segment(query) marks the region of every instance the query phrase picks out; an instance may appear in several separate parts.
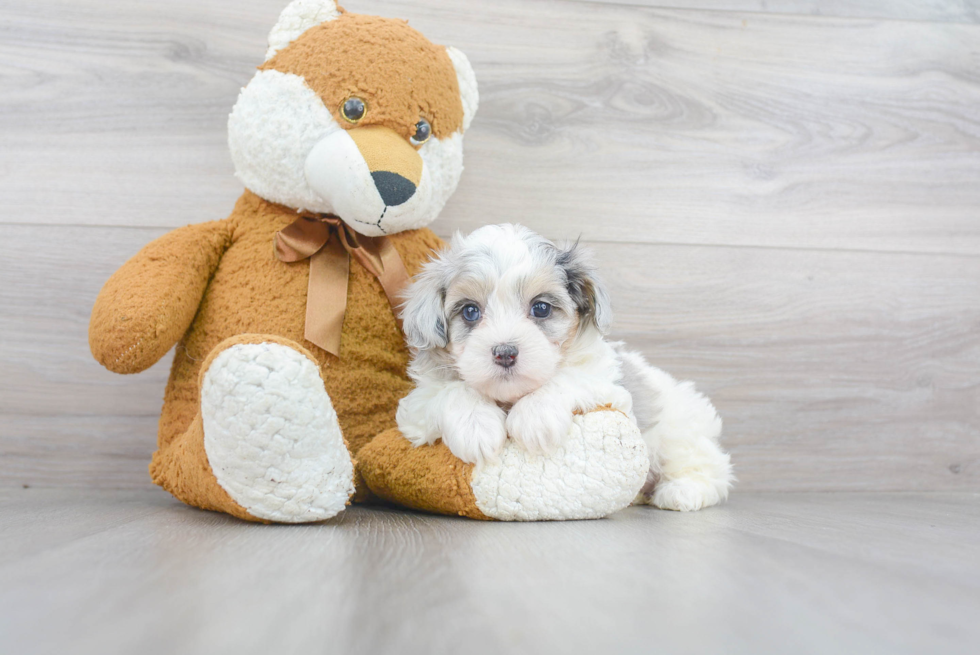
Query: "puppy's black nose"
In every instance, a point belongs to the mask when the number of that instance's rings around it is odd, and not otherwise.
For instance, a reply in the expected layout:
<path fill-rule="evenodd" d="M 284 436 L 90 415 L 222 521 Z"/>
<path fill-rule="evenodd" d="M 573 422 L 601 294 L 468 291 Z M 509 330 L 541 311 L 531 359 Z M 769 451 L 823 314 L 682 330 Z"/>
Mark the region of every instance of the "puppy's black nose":
<path fill-rule="evenodd" d="M 507 368 L 511 367 L 515 364 L 518 353 L 518 348 L 510 344 L 502 344 L 493 347 L 492 350 L 495 364 Z"/>
<path fill-rule="evenodd" d="M 399 174 L 386 171 L 377 171 L 371 173 L 373 179 L 376 187 L 382 199 L 387 206 L 395 206 L 400 205 L 408 201 L 415 194 L 417 187 L 411 181 Z"/>

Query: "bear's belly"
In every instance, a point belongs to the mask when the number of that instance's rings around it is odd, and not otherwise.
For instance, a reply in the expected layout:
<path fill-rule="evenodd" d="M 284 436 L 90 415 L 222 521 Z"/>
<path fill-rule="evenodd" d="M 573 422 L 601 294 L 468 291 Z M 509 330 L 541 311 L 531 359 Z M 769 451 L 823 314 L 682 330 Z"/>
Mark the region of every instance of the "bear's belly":
<path fill-rule="evenodd" d="M 296 341 L 312 353 L 320 368 L 346 438 L 353 453 L 380 432 L 395 425 L 394 417 L 398 401 L 412 388 L 405 372 L 410 357 L 386 296 L 377 280 L 355 261 L 351 261 L 346 310 L 340 360 L 304 339 L 309 263 L 305 261 L 289 264 L 278 261 L 273 255 L 273 234 L 284 226 L 281 220 L 250 224 L 248 231 L 236 230 L 234 243 L 226 252 L 207 289 L 194 322 L 177 349 L 160 424 L 159 441 L 161 447 L 187 428 L 199 409 L 198 380 L 201 365 L 215 346 L 227 338 L 243 334 L 274 335 Z"/>

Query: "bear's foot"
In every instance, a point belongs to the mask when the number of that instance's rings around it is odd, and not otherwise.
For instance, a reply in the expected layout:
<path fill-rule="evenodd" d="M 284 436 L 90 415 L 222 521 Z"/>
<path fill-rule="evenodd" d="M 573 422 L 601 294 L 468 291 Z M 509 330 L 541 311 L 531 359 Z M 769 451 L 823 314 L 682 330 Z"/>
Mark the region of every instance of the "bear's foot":
<path fill-rule="evenodd" d="M 338 420 L 315 363 L 293 348 L 277 342 L 232 344 L 214 357 L 201 381 L 201 405 L 205 451 L 215 479 L 231 498 L 253 517 L 266 521 L 289 523 L 312 522 L 331 518 L 344 509 L 354 491 L 354 467 L 342 435 Z"/>
<path fill-rule="evenodd" d="M 649 466 L 647 447 L 634 422 L 620 412 L 609 410 L 599 410 L 574 417 L 572 428 L 559 449 L 547 456 L 531 454 L 512 440 L 508 440 L 496 464 L 469 465 L 454 457 L 442 442 L 414 448 L 396 429 L 382 433 L 358 453 L 359 468 L 371 490 L 380 497 L 411 508 L 475 518 L 513 521 L 591 519 L 604 517 L 629 505 L 643 486 Z"/>
<path fill-rule="evenodd" d="M 602 410 L 575 417 L 570 431 L 559 449 L 546 456 L 532 454 L 509 439 L 498 462 L 478 465 L 473 470 L 472 486 L 477 505 L 485 515 L 501 520 L 520 521 L 586 519 L 602 518 L 629 505 L 645 482 L 649 461 L 646 445 L 634 423 L 619 411 Z"/>

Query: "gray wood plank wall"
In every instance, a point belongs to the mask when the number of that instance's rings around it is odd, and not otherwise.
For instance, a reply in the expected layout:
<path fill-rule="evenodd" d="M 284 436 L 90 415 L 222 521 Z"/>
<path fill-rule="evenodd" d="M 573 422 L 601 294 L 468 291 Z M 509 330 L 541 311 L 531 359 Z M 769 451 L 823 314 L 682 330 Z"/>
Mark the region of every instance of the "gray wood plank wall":
<path fill-rule="evenodd" d="M 694 379 L 720 408 L 743 490 L 978 490 L 980 483 L 980 3 L 968 0 L 933 2 L 778 0 L 605 1 L 555 0 L 348 0 L 350 11 L 404 17 L 434 40 L 465 49 L 481 81 L 482 108 L 467 139 L 467 169 L 458 192 L 434 227 L 443 236 L 490 222 L 519 221 L 555 238 L 581 238 L 597 252 L 617 307 L 616 333 L 678 376 Z M 104 280 L 142 245 L 175 226 L 224 217 L 240 192 L 224 143 L 226 115 L 263 54 L 266 35 L 286 0 L 132 2 L 124 0 L 7 0 L 0 8 L 0 194 L 0 448 L 0 485 L 143 487 L 169 361 L 136 378 L 103 371 L 88 355 L 86 329 L 91 304 Z"/>

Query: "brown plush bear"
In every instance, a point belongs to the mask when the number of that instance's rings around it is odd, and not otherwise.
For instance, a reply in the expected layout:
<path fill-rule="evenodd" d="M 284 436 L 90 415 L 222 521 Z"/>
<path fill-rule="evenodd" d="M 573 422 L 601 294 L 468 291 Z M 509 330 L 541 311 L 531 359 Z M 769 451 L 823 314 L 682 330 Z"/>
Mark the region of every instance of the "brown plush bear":
<path fill-rule="evenodd" d="M 117 373 L 138 373 L 177 347 L 159 427 L 158 449 L 149 468 L 154 482 L 188 504 L 262 522 L 306 522 L 331 518 L 350 502 L 378 496 L 414 508 L 481 518 L 526 519 L 597 517 L 629 504 L 646 477 L 646 452 L 633 424 L 617 412 L 596 412 L 577 418 L 570 446 L 533 472 L 520 454 L 479 471 L 453 457 L 442 444 L 414 449 L 394 428 L 397 403 L 411 388 L 405 372 L 409 357 L 393 308 L 405 283 L 442 242 L 424 226 L 434 220 L 456 187 L 462 170 L 462 136 L 477 109 L 477 83 L 466 57 L 457 50 L 434 45 L 402 21 L 350 14 L 328 0 L 294 0 L 271 32 L 266 61 L 243 91 L 229 119 L 229 142 L 237 174 L 247 189 L 227 219 L 179 228 L 148 245 L 109 279 L 94 305 L 89 344 L 98 361 Z"/>

